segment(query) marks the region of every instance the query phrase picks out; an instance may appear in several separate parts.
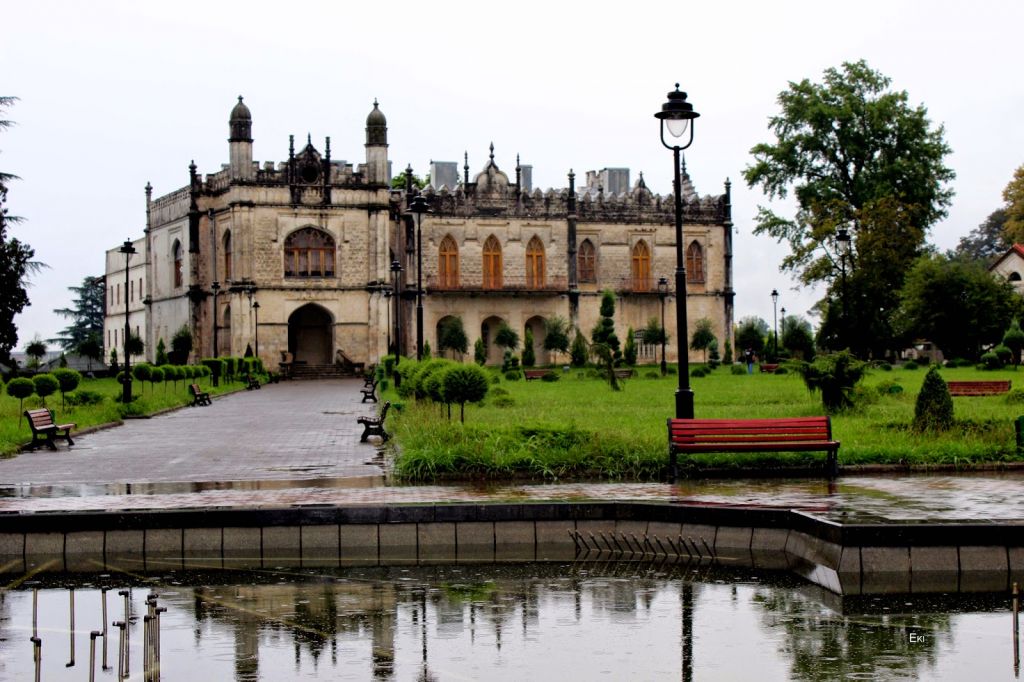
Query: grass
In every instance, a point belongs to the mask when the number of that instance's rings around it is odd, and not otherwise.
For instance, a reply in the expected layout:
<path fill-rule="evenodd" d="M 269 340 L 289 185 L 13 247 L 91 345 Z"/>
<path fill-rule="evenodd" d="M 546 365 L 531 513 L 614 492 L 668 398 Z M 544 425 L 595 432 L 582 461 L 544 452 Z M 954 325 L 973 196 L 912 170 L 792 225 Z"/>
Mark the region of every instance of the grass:
<path fill-rule="evenodd" d="M 443 419 L 443 408 L 430 403 L 408 403 L 392 423 L 399 449 L 395 467 L 398 476 L 412 481 L 444 478 L 593 478 L 649 479 L 663 476 L 667 461 L 666 420 L 674 411 L 675 376 L 648 378 L 652 370 L 644 367 L 616 393 L 603 382 L 575 369 L 557 382 L 500 381 L 482 405 L 467 406 L 465 426 Z M 893 464 L 923 468 L 942 466 L 963 468 L 1024 459 L 1016 451 L 1013 421 L 1024 409 L 1020 396 L 954 398 L 957 428 L 942 434 L 918 434 L 909 429 L 915 401 L 926 371 L 897 369 L 872 371 L 862 383 L 856 409 L 833 416 L 833 436 L 841 442 L 840 465 Z M 810 394 L 797 374 L 733 375 L 724 367 L 705 377 L 691 379 L 698 418 L 749 418 L 822 415 L 820 395 Z M 681 460 L 684 471 L 821 466 L 825 453 L 764 453 L 745 455 L 714 453 Z M 942 369 L 945 380 L 1013 379 L 1019 376 L 1012 368 L 993 372 L 968 368 Z M 904 389 L 899 394 L 881 390 L 894 384 Z M 392 388 L 384 397 L 402 402 Z"/>
<path fill-rule="evenodd" d="M 58 423 L 76 422 L 77 426 L 72 435 L 87 427 L 120 421 L 127 416 L 144 416 L 169 408 L 187 405 L 193 399 L 188 391 L 188 384 L 200 380 L 192 379 L 175 383 L 147 384 L 137 381 L 133 382 L 133 401 L 126 406 L 119 402 L 123 387 L 112 378 L 97 379 L 83 379 L 76 391 L 68 394 L 64 406 L 59 392 L 47 397 L 44 405 L 54 411 Z M 25 419 L 21 417 L 23 410 L 44 406 L 38 395 L 25 398 L 23 407 L 4 390 L 0 400 L 0 456 L 10 456 L 31 440 L 31 431 Z M 243 383 L 223 383 L 218 388 L 208 387 L 208 379 L 202 379 L 206 391 L 216 394 L 236 391 L 245 387 Z M 92 392 L 98 396 L 96 404 L 73 404 L 76 396 L 81 396 Z"/>

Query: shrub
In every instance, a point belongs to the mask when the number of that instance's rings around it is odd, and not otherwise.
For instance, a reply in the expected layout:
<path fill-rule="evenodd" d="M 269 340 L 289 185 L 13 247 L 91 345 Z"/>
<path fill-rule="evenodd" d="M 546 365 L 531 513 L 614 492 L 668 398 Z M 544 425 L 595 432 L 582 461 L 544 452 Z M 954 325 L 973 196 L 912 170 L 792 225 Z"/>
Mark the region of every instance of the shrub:
<path fill-rule="evenodd" d="M 781 366 L 777 368 L 776 369 L 774 373 L 774 374 L 779 375 L 785 375 L 789 373 L 789 371 L 786 367 L 782 366 Z"/>
<path fill-rule="evenodd" d="M 59 368 L 53 371 L 53 376 L 57 379 L 62 397 L 62 410 L 66 402 L 66 394 L 76 389 L 80 383 L 82 378 L 81 374 L 74 370 L 66 368 Z"/>
<path fill-rule="evenodd" d="M 1004 345 L 1001 344 L 994 347 L 991 351 L 998 356 L 1000 362 L 1004 365 L 1011 364 L 1013 361 L 1013 353 L 1011 349 Z"/>
<path fill-rule="evenodd" d="M 704 366 L 697 366 L 692 369 L 689 376 L 696 378 L 701 378 L 707 376 L 710 372 L 708 368 Z"/>
<path fill-rule="evenodd" d="M 224 358 L 203 358 L 200 362 L 204 368 L 203 375 L 212 377 L 214 381 L 219 381 L 220 378 L 226 376 L 227 367 Z"/>
<path fill-rule="evenodd" d="M 44 407 L 46 404 L 45 398 L 59 390 L 60 385 L 58 381 L 52 374 L 46 373 L 37 374 L 32 378 L 35 394 L 41 398 Z"/>
<path fill-rule="evenodd" d="M 1012 362 L 1016 365 L 1020 365 L 1021 352 L 1024 347 L 1024 331 L 1021 330 L 1018 320 L 1014 319 L 1005 333 L 1002 339 L 1002 345 L 1010 349 L 1012 356 Z"/>
<path fill-rule="evenodd" d="M 852 407 L 854 403 L 853 389 L 866 373 L 867 365 L 857 359 L 848 350 L 817 356 L 813 362 L 802 362 L 793 367 L 800 373 L 806 386 L 812 392 L 821 391 L 823 408 L 828 412 L 840 411 Z"/>
<path fill-rule="evenodd" d="M 67 403 L 73 406 L 83 406 L 94 405 L 102 403 L 105 398 L 103 394 L 95 391 L 87 390 L 83 389 L 67 395 L 66 398 Z"/>
<path fill-rule="evenodd" d="M 919 432 L 931 430 L 938 431 L 948 430 L 953 424 L 954 415 L 953 410 L 953 402 L 946 383 L 939 373 L 937 367 L 932 367 L 926 375 L 915 404 L 915 412 L 913 423 L 914 430 Z"/>
<path fill-rule="evenodd" d="M 490 383 L 495 385 L 500 383 L 501 379 L 500 375 L 496 374 L 495 374 L 491 376 Z"/>
<path fill-rule="evenodd" d="M 586 363 L 589 352 L 586 339 L 581 332 L 577 328 L 570 350 L 570 364 L 574 367 L 583 367 Z"/>
<path fill-rule="evenodd" d="M 657 371 L 650 370 L 644 373 L 644 377 L 648 379 L 659 379 L 662 375 Z"/>
<path fill-rule="evenodd" d="M 635 334 L 633 328 L 629 327 L 627 331 L 627 337 L 623 349 L 623 358 L 626 365 L 631 366 L 635 366 L 637 362 L 637 349 L 634 338 Z"/>
<path fill-rule="evenodd" d="M 545 382 L 555 382 L 559 380 L 560 376 L 558 372 L 554 370 L 550 370 L 541 376 L 541 380 Z"/>
<path fill-rule="evenodd" d="M 150 379 L 151 384 L 162 383 L 165 379 L 165 373 L 162 367 L 152 367 L 150 373 Z M 152 392 L 152 385 L 151 390 Z"/>
<path fill-rule="evenodd" d="M 522 374 L 517 370 L 510 370 L 506 372 L 505 371 L 504 376 L 505 380 L 510 381 L 517 381 L 522 379 Z"/>
<path fill-rule="evenodd" d="M 1003 364 L 997 354 L 991 350 L 981 355 L 980 360 L 979 367 L 986 370 L 997 370 L 1002 368 Z"/>
<path fill-rule="evenodd" d="M 730 366 L 730 371 L 732 375 L 743 375 L 747 374 L 746 368 L 742 365 L 734 364 Z"/>
<path fill-rule="evenodd" d="M 884 361 L 880 361 L 876 366 L 883 371 L 889 372 L 893 369 L 891 363 Z"/>
<path fill-rule="evenodd" d="M 931 362 L 931 358 L 928 356 L 919 356 L 916 361 L 919 366 L 924 367 L 928 367 Z"/>
<path fill-rule="evenodd" d="M 1005 397 L 1005 401 L 1010 404 L 1017 404 L 1024 403 L 1024 389 L 1016 388 L 1018 389 L 1012 389 Z"/>
<path fill-rule="evenodd" d="M 448 400 L 460 404 L 460 421 L 464 422 L 464 407 L 466 402 L 478 402 L 484 399 L 489 389 L 487 373 L 478 366 L 472 365 L 459 364 L 448 369 L 443 376 L 443 391 Z"/>
<path fill-rule="evenodd" d="M 903 363 L 903 369 L 908 370 L 916 370 L 920 367 L 917 362 L 911 359 Z"/>
<path fill-rule="evenodd" d="M 177 364 L 184 364 L 188 361 L 188 357 L 193 347 L 193 342 L 191 333 L 188 326 L 184 325 L 172 336 L 171 345 L 170 360 Z"/>
<path fill-rule="evenodd" d="M 394 373 L 395 359 L 396 359 L 394 355 L 385 355 L 382 359 L 382 363 L 385 377 L 390 377 Z"/>
<path fill-rule="evenodd" d="M 534 337 L 531 329 L 527 327 L 524 337 L 524 344 L 522 354 L 522 367 L 533 367 L 536 363 L 536 357 L 534 347 Z"/>
<path fill-rule="evenodd" d="M 506 389 L 499 386 L 490 390 L 490 394 L 496 397 L 500 396 L 509 395 L 509 391 Z"/>
<path fill-rule="evenodd" d="M 510 349 L 506 349 L 504 353 L 503 362 L 501 370 L 504 373 L 518 369 L 519 365 L 519 358 L 514 355 Z"/>
<path fill-rule="evenodd" d="M 486 346 L 482 338 L 478 338 L 474 344 L 474 361 L 481 366 L 485 365 L 487 360 L 487 351 Z"/>
<path fill-rule="evenodd" d="M 515 401 L 513 397 L 508 395 L 501 396 L 497 396 L 492 402 L 495 407 L 502 408 L 507 408 L 514 407 Z"/>
<path fill-rule="evenodd" d="M 165 365 L 169 364 L 169 359 L 167 353 L 165 343 L 162 336 L 158 341 L 156 352 L 155 361 L 157 365 Z"/>
<path fill-rule="evenodd" d="M 147 363 L 139 363 L 132 368 L 132 373 L 133 377 L 141 382 L 150 381 L 152 374 L 152 366 Z"/>
<path fill-rule="evenodd" d="M 24 377 L 12 378 L 7 384 L 6 389 L 7 394 L 19 400 L 19 416 L 23 409 L 23 405 L 24 399 L 32 395 L 35 391 L 35 386 L 32 380 Z M 19 425 L 20 423 L 20 415 L 19 417 Z"/>
<path fill-rule="evenodd" d="M 885 395 L 899 394 L 904 392 L 903 386 L 892 380 L 885 380 L 880 382 L 875 386 L 875 390 L 880 394 Z"/>

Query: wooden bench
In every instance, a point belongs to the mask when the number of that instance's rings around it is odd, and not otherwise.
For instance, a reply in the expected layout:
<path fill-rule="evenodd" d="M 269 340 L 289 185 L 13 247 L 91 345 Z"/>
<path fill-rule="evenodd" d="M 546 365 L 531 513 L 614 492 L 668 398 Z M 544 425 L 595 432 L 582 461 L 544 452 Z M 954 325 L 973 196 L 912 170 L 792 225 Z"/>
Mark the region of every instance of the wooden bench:
<path fill-rule="evenodd" d="M 616 379 L 627 379 L 633 377 L 633 370 L 628 368 L 613 369 Z"/>
<path fill-rule="evenodd" d="M 390 401 L 386 401 L 383 406 L 379 417 L 359 417 L 356 422 L 364 426 L 364 431 L 359 442 L 367 442 L 368 437 L 372 435 L 380 436 L 383 442 L 387 442 L 390 437 L 384 429 L 384 422 L 391 405 Z"/>
<path fill-rule="evenodd" d="M 196 406 L 211 405 L 212 403 L 210 395 L 208 392 L 203 392 L 198 384 L 190 384 L 190 392 L 192 393 L 193 399 L 189 406 Z"/>
<path fill-rule="evenodd" d="M 260 389 L 261 385 L 259 379 L 254 375 L 248 375 L 247 380 L 246 386 L 246 390 Z"/>
<path fill-rule="evenodd" d="M 778 363 L 761 363 L 759 366 L 759 371 L 762 373 L 774 373 L 778 369 L 779 365 Z"/>
<path fill-rule="evenodd" d="M 33 438 L 27 449 L 34 449 L 44 443 L 52 450 L 57 450 L 55 439 L 61 438 L 67 441 L 69 446 L 74 444 L 69 431 L 76 427 L 76 423 L 63 424 L 59 425 L 55 423 L 53 414 L 49 409 L 41 408 L 40 409 L 26 410 L 24 413 L 31 429 Z"/>
<path fill-rule="evenodd" d="M 673 480 L 677 474 L 677 455 L 681 453 L 742 452 L 776 452 L 827 451 L 826 472 L 831 479 L 838 473 L 837 455 L 840 443 L 832 439 L 830 418 L 826 416 L 816 417 L 757 419 L 668 419 L 670 470 Z"/>
<path fill-rule="evenodd" d="M 377 386 L 376 379 L 361 390 L 363 397 L 361 401 L 363 403 L 370 401 L 377 403 L 378 399 L 375 393 Z"/>
<path fill-rule="evenodd" d="M 997 380 L 993 381 L 979 380 L 974 381 L 949 381 L 947 384 L 951 396 L 986 396 L 1003 394 L 1009 392 L 1011 387 L 1011 380 Z"/>
<path fill-rule="evenodd" d="M 523 371 L 525 380 L 528 381 L 533 380 L 540 379 L 550 371 L 546 369 L 524 369 Z"/>

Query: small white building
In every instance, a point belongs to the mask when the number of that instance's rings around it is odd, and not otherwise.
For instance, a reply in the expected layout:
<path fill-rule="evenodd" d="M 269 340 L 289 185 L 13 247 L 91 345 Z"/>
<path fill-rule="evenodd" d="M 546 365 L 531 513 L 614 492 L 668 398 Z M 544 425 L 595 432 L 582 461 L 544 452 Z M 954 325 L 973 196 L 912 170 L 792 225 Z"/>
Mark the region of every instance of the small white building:
<path fill-rule="evenodd" d="M 1024 244 L 1014 244 L 989 267 L 990 272 L 997 274 L 1010 281 L 1018 294 L 1024 296 Z"/>

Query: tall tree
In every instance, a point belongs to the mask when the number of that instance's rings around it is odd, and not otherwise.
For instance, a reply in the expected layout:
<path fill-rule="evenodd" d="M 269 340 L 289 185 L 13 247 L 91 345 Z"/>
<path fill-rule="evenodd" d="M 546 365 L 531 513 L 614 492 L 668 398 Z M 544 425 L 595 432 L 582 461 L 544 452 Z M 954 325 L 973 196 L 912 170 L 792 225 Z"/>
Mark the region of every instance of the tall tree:
<path fill-rule="evenodd" d="M 102 338 L 104 328 L 106 280 L 102 277 L 86 276 L 80 286 L 67 287 L 77 296 L 72 300 L 73 308 L 55 309 L 53 312 L 63 317 L 72 319 L 72 323 L 60 332 L 60 336 L 46 340 L 56 344 L 66 351 L 75 351 L 91 335 L 97 335 Z"/>
<path fill-rule="evenodd" d="M 769 325 L 762 319 L 755 316 L 748 316 L 741 319 L 735 333 L 736 343 L 738 352 L 743 351 L 750 350 L 759 355 L 764 347 L 765 338 L 769 331 Z"/>
<path fill-rule="evenodd" d="M 704 362 L 707 363 L 707 354 L 712 342 L 717 342 L 713 330 L 713 325 L 710 319 L 705 317 L 700 319 L 696 322 L 695 327 L 690 344 L 690 349 L 695 350 L 702 350 L 704 355 Z"/>
<path fill-rule="evenodd" d="M 794 273 L 803 284 L 828 283 L 832 296 L 844 296 L 850 313 L 841 328 L 847 344 L 859 354 L 884 352 L 895 344 L 889 319 L 898 303 L 898 296 L 906 271 L 923 250 L 927 228 L 945 215 L 953 193 L 946 184 L 956 176 L 943 162 L 949 151 L 942 126 L 933 127 L 923 106 L 910 106 L 906 91 L 889 91 L 890 79 L 872 69 L 862 60 L 825 70 L 823 83 L 793 82 L 777 97 L 782 112 L 770 119 L 769 127 L 776 137 L 775 143 L 762 143 L 753 147 L 754 163 L 743 172 L 749 186 L 759 185 L 769 198 L 786 198 L 792 190 L 798 208 L 793 218 L 782 217 L 769 208 L 759 207 L 755 234 L 766 234 L 790 246 L 790 254 L 783 260 L 782 269 Z M 843 262 L 837 250 L 836 236 L 841 228 L 849 228 L 852 239 L 851 256 Z M 840 279 L 846 279 L 845 291 L 837 292 Z M 844 264 L 847 276 L 840 278 Z"/>
<path fill-rule="evenodd" d="M 1007 214 L 1005 209 L 1000 208 L 993 212 L 977 227 L 968 234 L 960 239 L 958 245 L 951 253 L 954 257 L 963 259 L 987 262 L 1006 251 L 1013 243 L 1004 229 L 1007 221 Z"/>
<path fill-rule="evenodd" d="M 1004 227 L 1006 238 L 1012 243 L 1024 243 L 1024 164 L 1016 169 L 1013 177 L 1003 191 L 1003 198 L 1005 202 L 1006 221 Z"/>
<path fill-rule="evenodd" d="M 897 319 L 900 330 L 907 339 L 926 338 L 935 343 L 947 358 L 960 358 L 977 359 L 983 346 L 999 343 L 1010 323 L 1020 312 L 1021 302 L 1008 281 L 991 276 L 983 265 L 976 262 L 960 261 L 937 255 L 926 255 L 921 257 L 908 274 L 901 295 L 901 305 Z"/>
<path fill-rule="evenodd" d="M 438 332 L 438 348 L 442 353 L 447 350 L 452 351 L 454 357 L 455 352 L 461 355 L 466 353 L 468 349 L 468 340 L 461 317 L 456 316 L 446 318 L 440 326 Z"/>
<path fill-rule="evenodd" d="M 26 277 L 39 267 L 33 262 L 34 252 L 31 247 L 8 235 L 8 226 L 20 222 L 21 218 L 9 214 L 6 205 L 8 183 L 18 177 L 14 175 L 0 171 L 0 292 L 4 292 L 0 296 L 0 361 L 10 365 L 10 352 L 17 343 L 17 330 L 14 323 L 14 317 L 23 310 L 29 301 L 26 289 Z M 2 118 L 5 109 L 12 105 L 18 98 L 0 95 L 0 131 L 12 126 L 12 121 Z"/>

